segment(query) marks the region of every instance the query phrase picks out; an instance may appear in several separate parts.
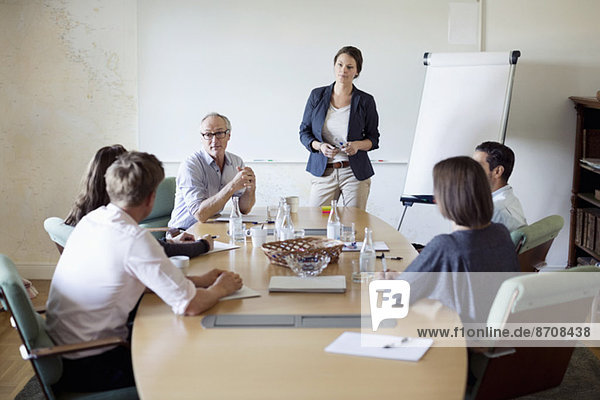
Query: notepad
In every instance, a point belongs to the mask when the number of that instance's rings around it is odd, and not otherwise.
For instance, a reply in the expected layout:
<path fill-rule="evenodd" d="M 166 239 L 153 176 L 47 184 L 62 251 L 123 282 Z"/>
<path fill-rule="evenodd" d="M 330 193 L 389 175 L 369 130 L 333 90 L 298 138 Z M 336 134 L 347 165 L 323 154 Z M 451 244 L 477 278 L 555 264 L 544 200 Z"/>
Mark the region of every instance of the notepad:
<path fill-rule="evenodd" d="M 362 242 L 358 242 L 357 241 L 356 246 L 352 246 L 352 242 L 345 242 L 343 247 L 342 250 L 344 252 L 357 252 L 361 250 L 362 246 Z M 381 241 L 375 241 L 373 244 L 374 249 L 376 252 L 383 251 L 389 251 L 389 248 L 385 242 Z"/>
<path fill-rule="evenodd" d="M 201 256 L 203 255 L 210 254 L 222 251 L 226 251 L 239 248 L 241 246 L 228 243 L 218 241 L 214 241 L 213 247 L 214 248 L 207 252 L 208 253 L 201 254 Z"/>
<path fill-rule="evenodd" d="M 230 295 L 220 298 L 219 301 L 224 301 L 228 300 L 241 299 L 245 298 L 260 297 L 260 293 L 259 292 L 248 287 L 244 285 L 242 288 L 235 292 Z"/>
<path fill-rule="evenodd" d="M 269 292 L 295 292 L 318 293 L 344 293 L 346 290 L 346 280 L 344 275 L 336 275 L 334 276 L 322 276 L 305 278 L 286 276 L 272 276 L 269 285 Z"/>
<path fill-rule="evenodd" d="M 324 349 L 326 352 L 339 354 L 389 359 L 396 360 L 411 361 L 415 362 L 421 359 L 434 342 L 429 338 L 406 338 L 388 335 L 368 334 L 357 332 L 345 332 Z M 387 344 L 390 348 L 384 348 Z"/>

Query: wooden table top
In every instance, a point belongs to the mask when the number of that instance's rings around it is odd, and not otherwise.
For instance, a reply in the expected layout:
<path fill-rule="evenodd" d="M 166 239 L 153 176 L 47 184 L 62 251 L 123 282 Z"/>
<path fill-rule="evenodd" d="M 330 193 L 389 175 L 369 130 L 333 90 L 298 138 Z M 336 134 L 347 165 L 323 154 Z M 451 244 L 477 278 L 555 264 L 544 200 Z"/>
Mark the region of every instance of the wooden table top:
<path fill-rule="evenodd" d="M 365 305 L 364 286 L 351 281 L 351 262 L 358 259 L 359 253 L 342 253 L 337 264 L 329 264 L 323 275 L 346 275 L 347 290 L 344 294 L 268 293 L 268 285 L 271 275 L 294 275 L 289 269 L 270 263 L 260 248 L 253 248 L 250 239 L 238 249 L 199 256 L 191 260 L 189 274 L 199 274 L 215 267 L 235 271 L 243 277 L 245 285 L 261 293 L 261 297 L 221 302 L 202 315 L 193 317 L 176 316 L 155 294 L 144 295 L 134 322 L 132 345 L 133 366 L 138 390 L 142 399 L 190 398 L 249 399 L 284 398 L 288 399 L 381 398 L 463 398 L 467 371 L 467 354 L 463 347 L 432 347 L 418 363 L 357 357 L 326 353 L 323 349 L 345 331 L 361 331 L 359 329 L 323 328 L 286 328 L 206 329 L 201 326 L 202 316 L 211 314 L 359 314 Z M 356 208 L 339 208 L 343 224 L 355 223 L 358 240 L 362 240 L 365 225 L 373 228 L 373 241 L 385 241 L 390 248 L 388 255 L 404 257 L 402 261 L 388 260 L 388 268 L 402 271 L 417 254 L 408 241 L 392 227 L 378 218 Z M 415 336 L 415 327 L 427 328 L 441 321 L 459 323 L 455 313 L 427 300 L 412 307 L 408 317 L 399 321 L 396 328 L 380 329 L 377 333 L 407 336 Z M 296 228 L 321 228 L 326 226 L 327 216 L 318 208 L 302 208 L 292 216 Z M 198 223 L 188 230 L 197 235 L 208 233 L 220 235 L 219 241 L 228 240 L 226 223 Z M 379 260 L 376 268 L 382 269 Z"/>

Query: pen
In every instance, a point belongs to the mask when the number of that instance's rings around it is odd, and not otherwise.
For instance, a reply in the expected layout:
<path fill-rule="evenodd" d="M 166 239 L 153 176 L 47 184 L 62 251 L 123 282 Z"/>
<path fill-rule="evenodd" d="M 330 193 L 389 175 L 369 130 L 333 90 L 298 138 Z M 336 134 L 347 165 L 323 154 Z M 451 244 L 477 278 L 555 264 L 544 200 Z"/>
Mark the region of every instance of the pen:
<path fill-rule="evenodd" d="M 401 339 L 400 342 L 394 342 L 384 345 L 383 348 L 390 349 L 388 348 L 400 347 L 404 344 L 408 342 L 411 339 L 407 337 L 405 337 Z"/>
<path fill-rule="evenodd" d="M 383 253 L 381 254 L 383 255 L 376 255 L 376 258 L 381 259 L 386 258 L 392 260 L 403 260 L 403 257 L 398 256 L 390 257 L 385 257 Z"/>

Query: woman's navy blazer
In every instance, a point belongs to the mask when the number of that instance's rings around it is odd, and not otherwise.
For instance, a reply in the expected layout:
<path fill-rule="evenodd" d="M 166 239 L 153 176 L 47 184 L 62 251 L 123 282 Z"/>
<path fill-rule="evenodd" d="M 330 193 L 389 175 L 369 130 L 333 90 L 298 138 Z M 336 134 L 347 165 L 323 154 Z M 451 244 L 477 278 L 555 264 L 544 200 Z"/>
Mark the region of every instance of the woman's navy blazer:
<path fill-rule="evenodd" d="M 300 129 L 300 141 L 310 152 L 306 170 L 316 176 L 323 176 L 327 162 L 327 157 L 320 152 L 312 149 L 311 143 L 315 140 L 323 143 L 322 130 L 330 103 L 334 84 L 312 90 L 306 105 Z M 378 116 L 373 96 L 360 90 L 353 86 L 347 138 L 347 142 L 368 139 L 372 142 L 372 150 L 377 149 L 379 143 Z M 365 180 L 374 175 L 374 171 L 366 151 L 361 150 L 354 155 L 349 157 L 350 166 L 357 180 Z"/>

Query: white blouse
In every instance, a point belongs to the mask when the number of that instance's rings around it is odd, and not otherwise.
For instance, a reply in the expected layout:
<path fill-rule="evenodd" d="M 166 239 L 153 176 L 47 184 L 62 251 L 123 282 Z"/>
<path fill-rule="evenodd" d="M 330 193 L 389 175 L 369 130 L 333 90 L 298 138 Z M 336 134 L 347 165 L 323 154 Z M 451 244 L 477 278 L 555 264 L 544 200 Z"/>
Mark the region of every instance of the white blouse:
<path fill-rule="evenodd" d="M 330 104 L 329 108 L 327 112 L 322 132 L 322 136 L 324 141 L 329 144 L 339 148 L 347 142 L 348 127 L 350 114 L 350 104 L 344 107 L 339 108 L 339 109 Z M 348 161 L 348 155 L 341 151 L 335 155 L 333 159 L 329 159 L 328 162 Z"/>

